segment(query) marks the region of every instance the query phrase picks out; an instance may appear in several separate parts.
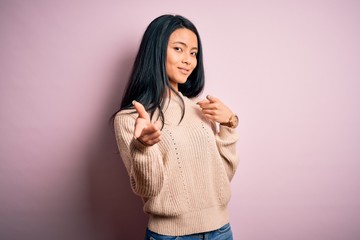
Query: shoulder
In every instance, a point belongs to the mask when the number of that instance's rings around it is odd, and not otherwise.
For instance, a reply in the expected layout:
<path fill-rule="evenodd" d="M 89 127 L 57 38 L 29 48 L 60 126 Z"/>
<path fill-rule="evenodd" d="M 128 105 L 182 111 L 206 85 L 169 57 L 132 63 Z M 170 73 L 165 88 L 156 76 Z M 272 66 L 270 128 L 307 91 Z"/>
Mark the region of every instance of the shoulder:
<path fill-rule="evenodd" d="M 115 115 L 115 120 L 118 119 L 134 118 L 135 119 L 137 118 L 138 114 L 135 109 L 124 109 L 120 111 Z"/>
<path fill-rule="evenodd" d="M 115 127 L 131 125 L 133 125 L 135 121 L 138 116 L 138 113 L 133 109 L 125 109 L 120 111 L 115 115 L 114 122 Z"/>
<path fill-rule="evenodd" d="M 213 132 L 216 132 L 217 130 L 217 123 L 212 120 L 205 118 L 205 117 L 202 112 L 201 108 L 197 103 L 203 99 L 199 97 L 189 98 L 185 96 L 184 97 L 183 96 L 185 102 L 186 101 L 191 108 L 189 109 L 192 109 L 192 114 L 199 118 L 203 122 L 207 124 L 212 128 Z"/>
<path fill-rule="evenodd" d="M 188 111 L 187 112 L 191 117 L 195 117 L 199 119 L 204 122 L 206 122 L 208 121 L 204 116 L 200 107 L 197 103 L 202 100 L 199 97 L 189 98 L 185 96 L 183 98 Z"/>
<path fill-rule="evenodd" d="M 190 98 L 181 94 L 182 97 L 184 101 L 190 105 L 197 107 L 198 107 L 197 102 L 199 102 L 201 100 L 200 97 L 196 97 Z"/>

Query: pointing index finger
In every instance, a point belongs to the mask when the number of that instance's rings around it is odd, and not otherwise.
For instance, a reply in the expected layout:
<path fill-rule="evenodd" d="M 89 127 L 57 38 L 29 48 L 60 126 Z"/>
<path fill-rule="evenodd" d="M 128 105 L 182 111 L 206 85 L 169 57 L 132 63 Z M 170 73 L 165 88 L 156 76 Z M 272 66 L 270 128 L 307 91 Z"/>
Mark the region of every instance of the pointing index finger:
<path fill-rule="evenodd" d="M 212 103 L 216 102 L 218 99 L 210 95 L 207 95 L 206 98 Z"/>

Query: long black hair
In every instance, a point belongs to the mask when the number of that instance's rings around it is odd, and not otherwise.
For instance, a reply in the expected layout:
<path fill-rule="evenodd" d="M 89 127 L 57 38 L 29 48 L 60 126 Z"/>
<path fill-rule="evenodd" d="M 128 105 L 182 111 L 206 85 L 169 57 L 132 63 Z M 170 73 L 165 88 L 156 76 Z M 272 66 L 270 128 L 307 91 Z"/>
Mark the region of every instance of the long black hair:
<path fill-rule="evenodd" d="M 159 117 L 164 124 L 164 118 L 163 109 L 165 104 L 164 100 L 169 92 L 168 90 L 172 91 L 182 100 L 182 118 L 185 111 L 183 100 L 170 84 L 166 71 L 166 56 L 169 38 L 174 31 L 181 28 L 185 28 L 190 30 L 197 36 L 198 44 L 197 65 L 185 83 L 178 85 L 178 90 L 185 96 L 190 98 L 198 96 L 202 91 L 204 87 L 204 78 L 203 55 L 201 42 L 199 34 L 193 23 L 184 17 L 177 15 L 162 15 L 153 20 L 147 28 L 143 36 L 133 67 L 130 77 L 123 96 L 120 108 L 111 118 L 113 120 L 116 114 L 123 109 L 129 109 L 133 108 L 132 101 L 135 100 L 141 103 L 150 114 L 151 118 L 158 108 L 160 114 Z"/>

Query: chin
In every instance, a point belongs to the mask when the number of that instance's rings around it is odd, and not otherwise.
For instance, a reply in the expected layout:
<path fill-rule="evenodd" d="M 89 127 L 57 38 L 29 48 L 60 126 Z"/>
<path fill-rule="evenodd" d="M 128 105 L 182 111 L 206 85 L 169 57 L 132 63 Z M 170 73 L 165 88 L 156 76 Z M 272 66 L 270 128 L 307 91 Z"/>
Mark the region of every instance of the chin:
<path fill-rule="evenodd" d="M 187 79 L 187 78 L 183 79 L 178 79 L 177 82 L 178 84 L 182 84 L 186 83 Z"/>
<path fill-rule="evenodd" d="M 178 78 L 174 80 L 169 80 L 171 81 L 178 84 L 185 84 L 187 82 L 187 78 Z"/>

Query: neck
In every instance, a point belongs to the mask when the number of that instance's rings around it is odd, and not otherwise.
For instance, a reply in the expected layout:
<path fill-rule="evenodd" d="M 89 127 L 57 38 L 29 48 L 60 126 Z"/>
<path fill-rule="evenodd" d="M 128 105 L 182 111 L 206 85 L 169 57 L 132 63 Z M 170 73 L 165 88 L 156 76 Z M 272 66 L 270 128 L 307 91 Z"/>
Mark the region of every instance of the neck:
<path fill-rule="evenodd" d="M 176 96 L 175 92 L 173 91 L 169 88 L 167 88 L 167 96 Z M 178 92 L 178 88 L 177 87 L 175 88 L 172 86 L 175 91 Z"/>
<path fill-rule="evenodd" d="M 170 84 L 174 90 L 178 91 L 178 83 L 177 83 L 170 81 Z"/>

